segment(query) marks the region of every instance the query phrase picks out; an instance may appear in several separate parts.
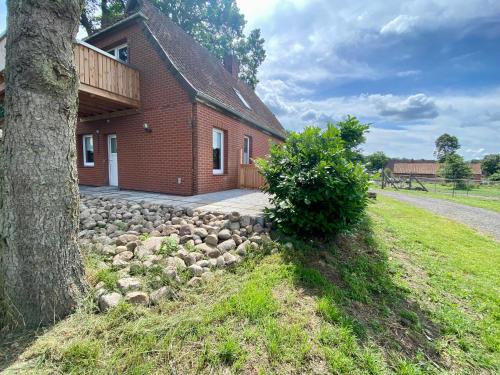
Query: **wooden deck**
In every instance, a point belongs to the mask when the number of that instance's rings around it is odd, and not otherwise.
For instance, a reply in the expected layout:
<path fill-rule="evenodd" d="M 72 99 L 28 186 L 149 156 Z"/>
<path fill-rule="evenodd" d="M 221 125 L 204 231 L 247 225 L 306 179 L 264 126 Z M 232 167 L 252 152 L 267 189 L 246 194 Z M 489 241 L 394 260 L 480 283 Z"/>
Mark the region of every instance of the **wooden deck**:
<path fill-rule="evenodd" d="M 79 97 L 79 115 L 80 121 L 89 121 L 124 115 L 137 112 L 140 107 L 140 83 L 138 70 L 118 60 L 113 56 L 88 44 L 79 42 L 74 47 L 74 62 L 80 78 Z M 4 94 L 5 88 L 3 73 L 5 63 L 5 37 L 0 40 L 0 101 Z"/>

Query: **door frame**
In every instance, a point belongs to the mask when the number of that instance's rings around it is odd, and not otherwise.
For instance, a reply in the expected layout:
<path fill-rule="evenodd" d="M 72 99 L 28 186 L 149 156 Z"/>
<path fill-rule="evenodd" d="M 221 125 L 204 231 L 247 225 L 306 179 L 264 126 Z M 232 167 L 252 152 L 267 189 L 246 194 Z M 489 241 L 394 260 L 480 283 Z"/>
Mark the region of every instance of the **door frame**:
<path fill-rule="evenodd" d="M 110 186 L 114 186 L 119 187 L 118 161 L 117 142 L 117 138 L 116 134 L 108 134 L 107 137 L 108 160 L 108 185 Z M 116 143 L 116 158 L 115 162 L 116 168 L 116 184 L 112 184 L 111 181 L 111 164 L 110 160 L 111 150 L 111 139 L 114 138 Z"/>

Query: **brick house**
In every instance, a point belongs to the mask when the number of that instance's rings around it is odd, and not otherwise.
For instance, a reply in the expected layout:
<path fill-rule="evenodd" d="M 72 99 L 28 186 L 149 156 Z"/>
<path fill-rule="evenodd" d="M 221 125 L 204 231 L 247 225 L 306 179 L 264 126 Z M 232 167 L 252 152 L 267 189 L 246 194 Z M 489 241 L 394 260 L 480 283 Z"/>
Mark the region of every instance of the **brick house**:
<path fill-rule="evenodd" d="M 147 0 L 132 0 L 127 3 L 126 18 L 93 34 L 77 45 L 74 52 L 75 64 L 80 74 L 79 117 L 77 128 L 78 171 L 80 184 L 96 186 L 117 186 L 124 189 L 191 195 L 237 188 L 240 164 L 249 164 L 253 158 L 264 157 L 268 151 L 270 142 L 283 142 L 286 133 L 277 119 L 251 88 L 238 79 L 238 64 L 234 57 L 229 56 L 221 63 Z M 3 81 L 0 76 L 0 94 Z"/>

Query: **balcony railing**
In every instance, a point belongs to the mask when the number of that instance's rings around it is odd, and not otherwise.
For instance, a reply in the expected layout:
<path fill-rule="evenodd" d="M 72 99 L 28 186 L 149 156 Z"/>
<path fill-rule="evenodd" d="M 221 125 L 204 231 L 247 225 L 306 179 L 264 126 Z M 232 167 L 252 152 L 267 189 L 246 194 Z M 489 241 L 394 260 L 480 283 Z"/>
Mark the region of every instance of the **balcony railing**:
<path fill-rule="evenodd" d="M 85 120 L 99 119 L 111 115 L 115 116 L 137 110 L 140 106 L 140 90 L 139 71 L 111 55 L 91 45 L 79 41 L 74 48 L 74 63 L 80 78 L 79 97 L 79 118 Z M 0 73 L 5 69 L 5 35 L 0 41 Z M 0 97 L 2 97 L 5 85 L 2 76 L 0 80 Z"/>

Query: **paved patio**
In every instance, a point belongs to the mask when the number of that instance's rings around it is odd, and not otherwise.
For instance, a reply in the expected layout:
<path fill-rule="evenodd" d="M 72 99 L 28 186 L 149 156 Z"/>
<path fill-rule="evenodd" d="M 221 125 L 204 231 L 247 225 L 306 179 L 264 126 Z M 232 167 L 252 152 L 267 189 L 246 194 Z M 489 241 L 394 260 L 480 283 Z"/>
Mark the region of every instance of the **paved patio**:
<path fill-rule="evenodd" d="M 263 214 L 263 209 L 269 205 L 268 196 L 259 191 L 244 189 L 236 189 L 187 197 L 157 193 L 153 193 L 138 191 L 122 190 L 112 187 L 100 187 L 80 186 L 80 192 L 86 196 L 103 197 L 121 199 L 137 202 L 146 201 L 151 203 L 171 205 L 175 207 L 191 208 L 224 213 L 228 213 L 232 211 L 237 211 L 244 215 L 259 216 Z"/>

